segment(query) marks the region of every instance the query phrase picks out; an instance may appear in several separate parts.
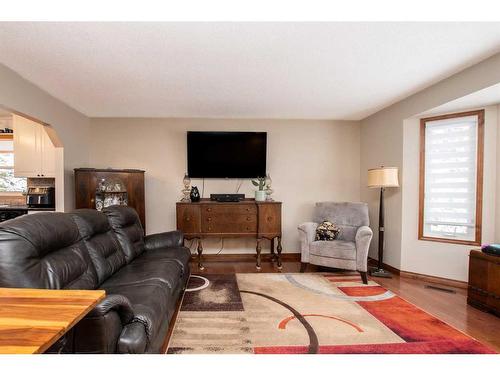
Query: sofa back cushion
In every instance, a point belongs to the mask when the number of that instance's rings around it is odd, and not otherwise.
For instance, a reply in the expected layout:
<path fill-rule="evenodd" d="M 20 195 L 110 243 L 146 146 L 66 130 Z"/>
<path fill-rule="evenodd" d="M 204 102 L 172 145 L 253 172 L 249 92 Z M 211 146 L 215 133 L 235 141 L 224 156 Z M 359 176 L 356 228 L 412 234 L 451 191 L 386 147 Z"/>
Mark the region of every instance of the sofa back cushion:
<path fill-rule="evenodd" d="M 116 235 L 125 255 L 126 263 L 130 262 L 144 251 L 144 233 L 138 214 L 133 208 L 126 206 L 111 206 L 104 209 L 103 212 L 107 215 L 110 224 Z"/>
<path fill-rule="evenodd" d="M 342 230 L 336 239 L 348 241 L 354 241 L 357 230 L 360 226 L 369 226 L 368 206 L 366 203 L 358 202 L 318 202 L 315 207 L 313 219 L 314 222 L 320 223 L 326 220 L 332 222 Z"/>
<path fill-rule="evenodd" d="M 96 270 L 99 284 L 103 283 L 104 281 L 126 264 L 125 256 L 120 244 L 114 232 L 109 223 L 108 218 L 104 213 L 90 209 L 79 209 L 70 214 L 77 225 L 81 235 L 87 247 L 91 259 Z"/>
<path fill-rule="evenodd" d="M 4 222 L 0 224 L 0 287 L 9 287 L 38 288 L 47 289 L 94 289 L 98 286 L 97 274 L 75 223 L 69 215 L 61 213 L 38 213 L 30 215 L 26 215 Z"/>

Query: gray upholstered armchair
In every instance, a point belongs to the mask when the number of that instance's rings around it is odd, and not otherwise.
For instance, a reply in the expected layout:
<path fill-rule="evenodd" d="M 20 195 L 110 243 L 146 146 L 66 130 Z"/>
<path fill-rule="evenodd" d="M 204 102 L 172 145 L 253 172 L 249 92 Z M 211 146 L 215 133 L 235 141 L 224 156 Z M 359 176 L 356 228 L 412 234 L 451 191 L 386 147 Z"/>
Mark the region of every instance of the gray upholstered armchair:
<path fill-rule="evenodd" d="M 367 261 L 370 242 L 373 235 L 372 231 L 369 227 L 368 207 L 366 203 L 334 202 L 317 202 L 314 211 L 313 222 L 306 222 L 298 226 L 301 243 L 301 272 L 305 272 L 308 263 L 329 267 L 360 271 L 363 283 L 367 284 Z M 329 241 L 315 241 L 316 229 L 320 223 L 326 220 L 331 222 L 342 229 L 337 240 Z"/>

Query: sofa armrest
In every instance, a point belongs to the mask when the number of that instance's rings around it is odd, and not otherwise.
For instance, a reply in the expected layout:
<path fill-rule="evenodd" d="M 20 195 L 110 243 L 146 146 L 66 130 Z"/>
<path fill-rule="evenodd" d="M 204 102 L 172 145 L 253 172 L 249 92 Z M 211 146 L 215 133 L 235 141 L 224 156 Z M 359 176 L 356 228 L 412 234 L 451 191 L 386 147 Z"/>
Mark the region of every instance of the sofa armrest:
<path fill-rule="evenodd" d="M 115 353 L 118 351 L 126 353 L 132 352 L 136 353 L 145 349 L 147 343 L 146 336 L 146 330 L 144 325 L 135 321 L 135 316 L 130 301 L 124 296 L 116 294 L 110 294 L 85 316 L 74 328 L 74 353 Z M 140 342 L 140 328 L 143 331 L 142 336 L 144 339 L 143 343 Z M 135 327 L 127 328 L 132 325 Z"/>
<path fill-rule="evenodd" d="M 315 238 L 316 230 L 319 224 L 312 222 L 307 222 L 299 225 L 298 227 L 301 247 L 301 262 L 308 263 L 309 261 L 309 245 L 313 242 Z"/>
<path fill-rule="evenodd" d="M 128 299 L 124 296 L 116 294 L 111 294 L 106 296 L 104 300 L 99 303 L 86 317 L 96 317 L 103 316 L 111 311 L 116 311 L 119 317 L 121 322 L 125 325 L 129 323 L 133 320 L 134 316 L 133 310 L 131 305 Z"/>
<path fill-rule="evenodd" d="M 182 247 L 184 244 L 184 237 L 183 232 L 179 231 L 169 231 L 171 232 L 166 232 L 149 235 L 144 237 L 145 245 L 145 250 L 152 250 L 160 248 L 173 247 Z"/>
<path fill-rule="evenodd" d="M 368 254 L 371 240 L 373 236 L 373 233 L 370 227 L 366 226 L 362 226 L 358 228 L 355 238 L 356 246 L 356 262 L 357 270 L 363 272 L 367 271 Z"/>
<path fill-rule="evenodd" d="M 122 331 L 118 340 L 117 347 L 118 353 L 127 354 L 140 354 L 145 352 L 148 340 L 144 324 L 140 322 L 132 322 L 124 327 Z"/>

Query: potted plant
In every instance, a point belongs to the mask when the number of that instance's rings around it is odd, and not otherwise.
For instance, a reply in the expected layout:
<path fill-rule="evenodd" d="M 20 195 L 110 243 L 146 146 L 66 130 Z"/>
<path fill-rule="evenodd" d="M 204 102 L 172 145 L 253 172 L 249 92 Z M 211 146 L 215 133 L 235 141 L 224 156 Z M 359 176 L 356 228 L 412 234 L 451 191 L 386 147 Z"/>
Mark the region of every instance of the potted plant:
<path fill-rule="evenodd" d="M 266 182 L 266 178 L 264 177 L 258 177 L 257 180 L 253 180 L 251 181 L 254 186 L 258 187 L 258 190 L 255 191 L 255 201 L 265 201 L 266 199 L 266 193 L 264 189 L 265 187 Z"/>

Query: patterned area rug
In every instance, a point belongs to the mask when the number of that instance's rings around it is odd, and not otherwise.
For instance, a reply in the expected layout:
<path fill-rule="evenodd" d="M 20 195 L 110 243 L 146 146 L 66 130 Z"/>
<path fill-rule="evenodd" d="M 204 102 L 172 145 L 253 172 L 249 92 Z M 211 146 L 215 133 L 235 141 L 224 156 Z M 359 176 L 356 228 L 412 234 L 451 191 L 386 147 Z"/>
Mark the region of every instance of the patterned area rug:
<path fill-rule="evenodd" d="M 306 273 L 302 274 L 237 274 L 192 276 L 179 313 L 167 353 L 254 353 L 258 354 L 275 353 L 428 353 L 496 353 L 494 351 L 395 295 L 372 281 L 367 285 L 362 284 L 359 273 L 328 274 Z"/>

